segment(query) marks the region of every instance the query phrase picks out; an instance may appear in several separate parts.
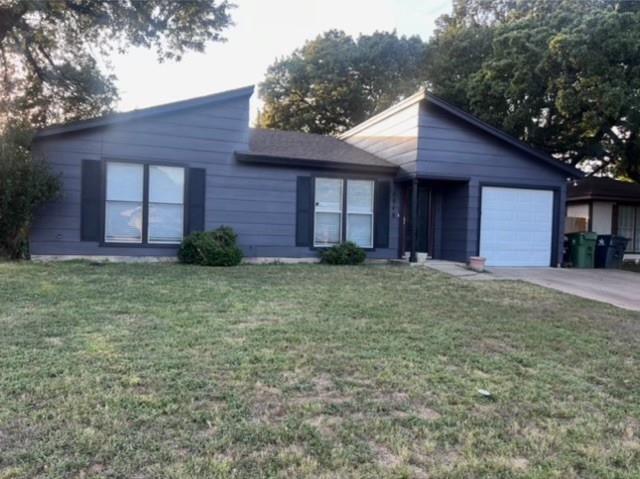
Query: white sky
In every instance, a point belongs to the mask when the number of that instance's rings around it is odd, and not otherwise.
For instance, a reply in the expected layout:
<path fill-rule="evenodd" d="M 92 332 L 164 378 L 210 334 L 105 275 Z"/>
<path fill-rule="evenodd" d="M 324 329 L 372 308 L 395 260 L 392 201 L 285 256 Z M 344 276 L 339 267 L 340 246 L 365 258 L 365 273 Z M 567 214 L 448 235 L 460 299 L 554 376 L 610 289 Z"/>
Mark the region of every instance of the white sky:
<path fill-rule="evenodd" d="M 204 53 L 189 53 L 179 62 L 158 63 L 154 50 L 132 49 L 125 55 L 114 55 L 111 59 L 121 97 L 117 110 L 125 111 L 208 94 L 258 83 L 262 80 L 267 68 L 275 59 L 289 54 L 305 42 L 330 29 L 339 29 L 355 36 L 381 30 L 390 31 L 395 29 L 399 34 L 410 35 L 417 34 L 426 40 L 431 35 L 435 19 L 440 15 L 451 11 L 451 0 L 235 0 L 237 7 L 231 12 L 235 25 L 224 31 L 228 42 L 210 44 Z M 258 102 L 254 94 L 252 111 L 254 117 Z"/>

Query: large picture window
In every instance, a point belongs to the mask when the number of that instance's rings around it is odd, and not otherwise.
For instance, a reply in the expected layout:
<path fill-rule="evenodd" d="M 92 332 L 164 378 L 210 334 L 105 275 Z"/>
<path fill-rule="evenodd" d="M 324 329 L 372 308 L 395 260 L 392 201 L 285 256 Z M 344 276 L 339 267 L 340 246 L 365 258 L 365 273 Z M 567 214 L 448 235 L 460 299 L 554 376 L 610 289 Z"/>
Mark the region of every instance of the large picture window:
<path fill-rule="evenodd" d="M 334 245 L 345 241 L 351 241 L 364 248 L 373 248 L 373 222 L 374 182 L 366 180 L 348 180 L 329 178 L 316 178 L 315 183 L 314 241 L 314 246 L 321 247 Z M 343 231 L 343 218 L 346 218 L 346 232 Z M 346 187 L 346 201 L 343 200 Z"/>
<path fill-rule="evenodd" d="M 619 205 L 618 208 L 617 234 L 629 239 L 628 240 L 626 251 L 629 252 L 640 252 L 640 206 L 624 205 Z"/>
<path fill-rule="evenodd" d="M 167 244 L 177 244 L 182 240 L 184 228 L 184 197 L 185 171 L 183 167 L 178 167 L 118 162 L 107 162 L 106 168 L 105 225 L 104 242 L 110 243 Z"/>

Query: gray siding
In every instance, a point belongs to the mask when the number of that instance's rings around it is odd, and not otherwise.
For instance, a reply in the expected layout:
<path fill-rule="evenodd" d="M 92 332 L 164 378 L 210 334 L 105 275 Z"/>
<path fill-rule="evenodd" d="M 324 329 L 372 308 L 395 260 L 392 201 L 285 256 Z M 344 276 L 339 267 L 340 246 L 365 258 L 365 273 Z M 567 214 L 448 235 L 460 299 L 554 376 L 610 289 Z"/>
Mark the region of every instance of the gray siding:
<path fill-rule="evenodd" d="M 461 260 L 478 253 L 480 196 L 482 183 L 509 186 L 526 186 L 559 189 L 559 231 L 564 231 L 564 198 L 566 186 L 565 175 L 559 170 L 536 159 L 427 102 L 423 101 L 419 111 L 419 136 L 417 158 L 417 174 L 431 177 L 468 178 L 468 186 L 464 191 L 454 189 L 443 196 L 442 211 L 444 220 L 442 224 L 443 245 L 448 237 L 454 246 L 443 246 L 441 252 L 443 258 Z M 562 234 L 557 238 L 559 251 L 562 247 Z M 461 227 L 461 222 L 466 222 L 466 231 Z"/>
<path fill-rule="evenodd" d="M 39 139 L 35 146 L 35 154 L 43 155 L 63 180 L 63 198 L 45 206 L 38 212 L 31 234 L 31 252 L 36 255 L 94 255 L 159 256 L 174 255 L 177 248 L 121 247 L 101 247 L 97 242 L 80 242 L 80 211 L 81 163 L 83 159 L 123 159 L 183 163 L 186 167 L 206 168 L 206 229 L 212 229 L 224 224 L 232 227 L 238 234 L 241 247 L 248 257 L 300 257 L 315 256 L 316 252 L 308 248 L 295 246 L 296 177 L 302 175 L 322 174 L 302 169 L 238 164 L 232 152 L 248 150 L 249 97 L 229 100 L 208 106 L 136 120 L 125 123 Z M 392 218 L 389 248 L 370 252 L 372 258 L 396 257 L 398 229 L 397 219 Z"/>
<path fill-rule="evenodd" d="M 418 118 L 419 104 L 415 103 L 387 117 L 374 122 L 363 128 L 356 129 L 352 135 L 344 138 L 345 141 L 353 145 L 388 161 L 400 167 L 403 172 L 410 174 L 416 172 L 416 164 L 418 144 Z"/>

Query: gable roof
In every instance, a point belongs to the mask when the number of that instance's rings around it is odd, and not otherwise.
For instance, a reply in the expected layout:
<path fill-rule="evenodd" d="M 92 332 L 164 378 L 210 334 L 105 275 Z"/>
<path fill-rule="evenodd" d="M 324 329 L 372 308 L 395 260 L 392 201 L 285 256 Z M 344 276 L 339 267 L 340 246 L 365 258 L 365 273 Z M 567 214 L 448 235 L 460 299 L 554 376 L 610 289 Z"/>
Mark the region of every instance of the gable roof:
<path fill-rule="evenodd" d="M 126 112 L 109 114 L 98 117 L 93 119 L 81 120 L 60 125 L 55 125 L 40 130 L 35 134 L 36 138 L 62 134 L 92 128 L 130 121 L 142 118 L 181 111 L 182 110 L 196 108 L 219 102 L 241 97 L 250 96 L 254 93 L 254 85 L 194 98 L 169 103 Z"/>
<path fill-rule="evenodd" d="M 407 98 L 345 132 L 338 137 L 341 139 L 345 139 L 394 114 L 416 103 L 426 101 L 469 124 L 514 147 L 532 157 L 564 172 L 571 177 L 577 178 L 585 176 L 582 172 L 574 167 L 554 158 L 545 152 L 534 148 L 520 140 L 487 123 L 429 92 L 422 89 L 415 94 Z"/>
<path fill-rule="evenodd" d="M 374 155 L 332 136 L 268 129 L 252 128 L 250 131 L 249 150 L 236 152 L 236 157 L 241 161 L 263 162 L 264 163 L 345 169 L 356 169 L 395 172 L 399 167 Z"/>
<path fill-rule="evenodd" d="M 590 200 L 636 201 L 640 203 L 640 184 L 615 180 L 611 178 L 593 177 L 588 177 L 570 184 L 567 190 L 567 201 Z"/>

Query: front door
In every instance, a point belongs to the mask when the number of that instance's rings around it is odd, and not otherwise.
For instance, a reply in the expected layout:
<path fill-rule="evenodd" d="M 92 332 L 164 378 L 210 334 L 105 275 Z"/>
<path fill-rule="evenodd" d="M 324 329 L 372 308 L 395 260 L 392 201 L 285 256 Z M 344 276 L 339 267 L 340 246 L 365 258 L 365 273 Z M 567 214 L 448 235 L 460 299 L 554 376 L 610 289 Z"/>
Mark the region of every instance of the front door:
<path fill-rule="evenodd" d="M 429 252 L 429 203 L 430 191 L 427 185 L 418 185 L 418 192 L 417 225 L 417 237 L 416 252 Z M 411 248 L 411 234 L 412 230 L 411 215 L 412 202 L 411 185 L 404 189 L 403 213 L 404 234 L 403 237 L 403 252 L 408 252 Z"/>

